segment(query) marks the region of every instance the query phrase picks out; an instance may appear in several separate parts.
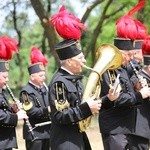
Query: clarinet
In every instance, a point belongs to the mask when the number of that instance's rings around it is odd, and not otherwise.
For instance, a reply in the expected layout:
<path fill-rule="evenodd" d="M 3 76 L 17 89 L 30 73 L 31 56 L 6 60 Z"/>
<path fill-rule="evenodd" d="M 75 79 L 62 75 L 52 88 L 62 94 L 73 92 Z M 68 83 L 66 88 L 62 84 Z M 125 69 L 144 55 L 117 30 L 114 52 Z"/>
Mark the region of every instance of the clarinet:
<path fill-rule="evenodd" d="M 133 70 L 135 75 L 139 81 L 142 88 L 144 87 L 148 87 L 148 84 L 146 79 L 141 75 L 140 75 L 138 71 L 135 67 L 131 61 L 130 62 L 130 66 L 131 66 Z"/>
<path fill-rule="evenodd" d="M 21 106 L 19 100 L 16 100 L 16 99 L 12 91 L 8 85 L 6 83 L 6 88 L 12 99 L 16 104 L 19 110 L 23 108 Z M 37 138 L 34 133 L 33 130 L 33 129 L 30 123 L 28 118 L 24 118 L 24 120 L 26 124 L 29 129 L 29 131 L 31 134 L 31 135 L 32 141 L 31 139 L 32 142 L 36 140 Z"/>

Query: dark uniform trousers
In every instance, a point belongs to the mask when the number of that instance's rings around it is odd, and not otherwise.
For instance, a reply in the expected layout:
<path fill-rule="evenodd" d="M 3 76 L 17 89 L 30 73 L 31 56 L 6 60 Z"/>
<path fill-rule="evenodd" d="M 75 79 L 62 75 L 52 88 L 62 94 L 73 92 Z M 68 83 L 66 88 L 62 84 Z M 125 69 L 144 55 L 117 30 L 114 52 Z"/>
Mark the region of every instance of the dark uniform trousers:
<path fill-rule="evenodd" d="M 107 134 L 109 135 L 105 134 L 102 134 L 103 141 L 103 145 L 105 150 L 122 150 L 127 149 L 128 145 L 127 135 L 121 134 Z"/>
<path fill-rule="evenodd" d="M 104 150 L 123 150 L 128 149 L 129 143 L 129 139 L 130 137 L 128 135 L 133 132 L 135 125 L 136 111 L 136 107 L 133 106 L 137 103 L 140 103 L 142 100 L 142 96 L 138 93 L 134 94 L 135 92 L 132 83 L 131 83 L 126 70 L 124 67 L 122 67 L 114 71 L 115 75 L 120 74 L 120 78 L 121 92 L 119 97 L 115 102 L 111 102 L 108 98 L 107 95 L 110 87 L 109 86 L 111 82 L 110 77 L 108 72 L 106 72 L 102 75 L 102 79 L 103 79 L 101 83 L 102 89 L 101 88 L 102 107 L 99 114 L 99 121 L 100 131 L 102 135 L 103 144 L 104 146 Z"/>
<path fill-rule="evenodd" d="M 26 139 L 26 150 L 50 150 L 50 140 L 48 139 L 45 139 L 41 140 L 35 140 L 34 142 L 30 141 L 27 141 Z"/>
<path fill-rule="evenodd" d="M 129 144 L 130 142 L 129 146 L 129 150 L 149 150 L 149 139 L 142 137 L 143 136 L 133 135 L 132 134 L 127 136 L 129 136 Z"/>

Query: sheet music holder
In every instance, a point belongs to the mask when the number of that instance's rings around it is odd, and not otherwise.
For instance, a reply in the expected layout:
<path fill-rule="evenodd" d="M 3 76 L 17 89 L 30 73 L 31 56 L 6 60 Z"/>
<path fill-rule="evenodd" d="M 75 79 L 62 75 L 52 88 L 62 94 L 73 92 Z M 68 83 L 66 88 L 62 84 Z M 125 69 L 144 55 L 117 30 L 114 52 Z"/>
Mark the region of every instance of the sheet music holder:
<path fill-rule="evenodd" d="M 120 74 L 118 74 L 116 79 L 113 85 L 113 87 L 114 89 L 112 94 L 114 95 L 115 94 L 120 83 L 119 76 L 120 78 Z"/>

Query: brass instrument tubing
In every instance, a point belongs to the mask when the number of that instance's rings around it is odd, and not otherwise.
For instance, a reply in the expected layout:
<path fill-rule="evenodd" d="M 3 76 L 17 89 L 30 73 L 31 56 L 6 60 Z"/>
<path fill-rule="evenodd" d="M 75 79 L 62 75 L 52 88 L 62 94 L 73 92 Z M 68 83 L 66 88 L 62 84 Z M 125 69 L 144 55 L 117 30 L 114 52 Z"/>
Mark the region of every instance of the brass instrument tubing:
<path fill-rule="evenodd" d="M 100 77 L 98 78 L 101 79 L 101 77 L 99 73 L 95 70 L 92 68 L 85 65 L 83 65 L 83 67 L 96 73 L 98 73 L 96 74 Z"/>

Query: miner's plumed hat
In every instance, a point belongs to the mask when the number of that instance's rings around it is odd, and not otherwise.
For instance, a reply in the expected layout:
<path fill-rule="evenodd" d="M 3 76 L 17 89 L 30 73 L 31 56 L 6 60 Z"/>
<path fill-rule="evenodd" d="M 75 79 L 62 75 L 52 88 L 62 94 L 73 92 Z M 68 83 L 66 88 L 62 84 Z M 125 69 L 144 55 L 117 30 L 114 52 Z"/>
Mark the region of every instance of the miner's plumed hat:
<path fill-rule="evenodd" d="M 82 23 L 81 24 L 81 20 L 73 15 L 68 11 L 66 9 L 64 5 L 60 8 L 59 12 L 51 17 L 50 22 L 54 28 L 57 32 L 60 37 L 64 39 L 63 41 L 57 44 L 56 43 L 55 49 L 60 59 L 60 60 L 64 60 L 72 57 L 77 55 L 81 53 L 81 47 L 79 43 L 79 41 L 81 37 L 81 30 L 87 30 L 86 26 Z"/>
<path fill-rule="evenodd" d="M 8 72 L 9 70 L 9 65 L 8 61 L 12 59 L 13 53 L 14 52 L 18 52 L 18 41 L 12 38 L 6 36 L 2 36 L 1 38 L 0 36 L 0 72 Z"/>
<path fill-rule="evenodd" d="M 142 47 L 142 43 L 145 38 L 147 35 L 147 27 L 139 21 L 136 19 L 132 17 L 132 15 L 143 7 L 144 7 L 145 3 L 145 0 L 142 0 L 133 8 L 125 15 L 117 20 L 116 23 L 117 35 L 114 39 L 114 45 L 120 49 L 123 50 L 130 50 L 141 49 Z"/>
<path fill-rule="evenodd" d="M 41 71 L 45 71 L 45 66 L 47 65 L 48 61 L 44 55 L 42 54 L 41 49 L 40 51 L 37 47 L 33 46 L 35 47 L 32 47 L 30 57 L 30 61 L 31 63 L 29 67 L 28 66 L 28 71 L 30 75 L 36 73 L 40 72 Z"/>

